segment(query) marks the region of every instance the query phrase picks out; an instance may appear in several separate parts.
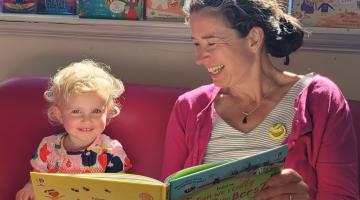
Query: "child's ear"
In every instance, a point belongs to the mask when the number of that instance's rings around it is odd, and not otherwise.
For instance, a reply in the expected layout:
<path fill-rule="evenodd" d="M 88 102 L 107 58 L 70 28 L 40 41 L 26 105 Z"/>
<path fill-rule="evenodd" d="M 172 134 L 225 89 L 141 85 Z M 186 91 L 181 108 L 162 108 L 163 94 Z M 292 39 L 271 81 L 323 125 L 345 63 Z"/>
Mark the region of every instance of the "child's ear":
<path fill-rule="evenodd" d="M 108 109 L 108 114 L 107 118 L 110 119 L 116 117 L 118 114 L 119 116 L 120 110 L 121 109 L 117 106 L 110 106 Z"/>
<path fill-rule="evenodd" d="M 62 124 L 63 124 L 63 121 L 61 112 L 59 107 L 55 105 L 51 107 L 51 116 L 52 120 L 51 118 L 52 121 L 56 121 Z"/>

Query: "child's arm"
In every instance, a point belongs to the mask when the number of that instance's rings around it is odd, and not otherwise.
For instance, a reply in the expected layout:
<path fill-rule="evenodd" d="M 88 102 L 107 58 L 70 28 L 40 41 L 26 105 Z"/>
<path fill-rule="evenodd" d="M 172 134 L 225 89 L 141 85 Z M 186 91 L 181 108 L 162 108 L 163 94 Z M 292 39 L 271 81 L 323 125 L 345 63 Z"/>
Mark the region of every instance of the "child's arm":
<path fill-rule="evenodd" d="M 49 137 L 44 137 L 35 152 L 31 160 L 30 159 L 30 163 L 32 167 L 32 171 L 43 172 L 47 172 L 47 165 L 46 160 L 42 159 L 41 158 L 41 157 L 45 158 L 47 157 L 46 153 L 49 152 L 47 142 L 47 138 Z M 31 182 L 30 180 L 17 192 L 16 196 L 16 200 L 35 200 L 35 196 L 33 187 Z"/>
<path fill-rule="evenodd" d="M 26 183 L 23 188 L 18 191 L 16 195 L 16 200 L 35 200 L 35 196 L 33 188 L 31 183 L 30 181 Z"/>

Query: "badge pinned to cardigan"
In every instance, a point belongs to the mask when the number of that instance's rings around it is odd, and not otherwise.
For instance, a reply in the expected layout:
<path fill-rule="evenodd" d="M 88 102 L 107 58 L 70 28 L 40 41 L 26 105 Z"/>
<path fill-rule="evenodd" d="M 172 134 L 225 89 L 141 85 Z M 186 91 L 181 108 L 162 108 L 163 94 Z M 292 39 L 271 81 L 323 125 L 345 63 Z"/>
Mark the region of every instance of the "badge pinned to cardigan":
<path fill-rule="evenodd" d="M 287 132 L 286 127 L 284 124 L 280 123 L 276 123 L 272 125 L 269 130 L 269 136 L 270 136 L 272 140 L 277 141 L 279 141 L 283 139 Z"/>

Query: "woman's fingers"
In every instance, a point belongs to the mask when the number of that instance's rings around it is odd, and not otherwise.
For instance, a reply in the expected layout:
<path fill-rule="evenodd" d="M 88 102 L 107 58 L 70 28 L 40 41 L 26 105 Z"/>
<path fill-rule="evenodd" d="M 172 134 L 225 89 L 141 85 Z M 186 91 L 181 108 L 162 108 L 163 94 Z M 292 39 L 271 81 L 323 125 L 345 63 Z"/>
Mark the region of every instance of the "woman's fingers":
<path fill-rule="evenodd" d="M 274 186 L 268 187 L 265 189 L 261 191 L 256 194 L 255 199 L 259 200 L 266 199 L 289 199 L 290 193 L 293 198 L 297 197 L 301 199 L 301 200 L 310 198 L 309 197 L 307 186 L 303 181 L 295 183 L 290 183 L 280 186 Z"/>
<path fill-rule="evenodd" d="M 271 200 L 307 200 L 309 199 L 308 195 L 298 194 L 283 194 L 283 195 L 268 199 Z"/>
<path fill-rule="evenodd" d="M 270 179 L 269 180 L 266 184 L 266 186 L 272 187 L 273 186 L 279 186 L 284 185 L 290 183 L 294 183 L 302 181 L 302 177 L 295 171 L 291 169 L 283 169 L 280 174 L 274 176 Z"/>
<path fill-rule="evenodd" d="M 291 169 L 284 169 L 281 173 L 273 177 L 266 183 L 266 187 L 255 195 L 255 199 L 260 200 L 265 200 L 265 199 L 269 200 L 273 199 L 282 200 L 282 199 L 289 200 L 289 199 L 294 200 L 299 199 L 303 200 L 309 199 L 309 195 L 307 183 L 303 182 L 302 177 L 298 173 Z"/>

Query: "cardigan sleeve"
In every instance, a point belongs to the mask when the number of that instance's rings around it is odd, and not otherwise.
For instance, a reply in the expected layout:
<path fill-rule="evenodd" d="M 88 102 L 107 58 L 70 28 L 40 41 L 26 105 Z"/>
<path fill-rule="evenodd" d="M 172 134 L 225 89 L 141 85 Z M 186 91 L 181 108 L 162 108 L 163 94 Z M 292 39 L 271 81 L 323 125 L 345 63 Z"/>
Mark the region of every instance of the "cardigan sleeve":
<path fill-rule="evenodd" d="M 187 157 L 188 151 L 186 145 L 185 131 L 186 121 L 186 115 L 188 108 L 182 105 L 181 96 L 175 103 L 170 116 L 168 124 L 165 138 L 164 149 L 164 155 L 163 159 L 161 176 L 161 180 L 165 180 L 171 174 L 184 168 L 184 164 Z"/>
<path fill-rule="evenodd" d="M 314 154 L 312 157 L 317 176 L 317 190 L 316 199 L 338 200 L 339 199 L 358 199 L 358 169 L 356 136 L 349 107 L 344 97 L 341 92 L 335 84 L 326 78 L 320 79 L 319 84 L 310 85 L 312 92 L 308 96 L 307 105 L 313 127 L 312 131 L 313 141 L 312 149 Z"/>

